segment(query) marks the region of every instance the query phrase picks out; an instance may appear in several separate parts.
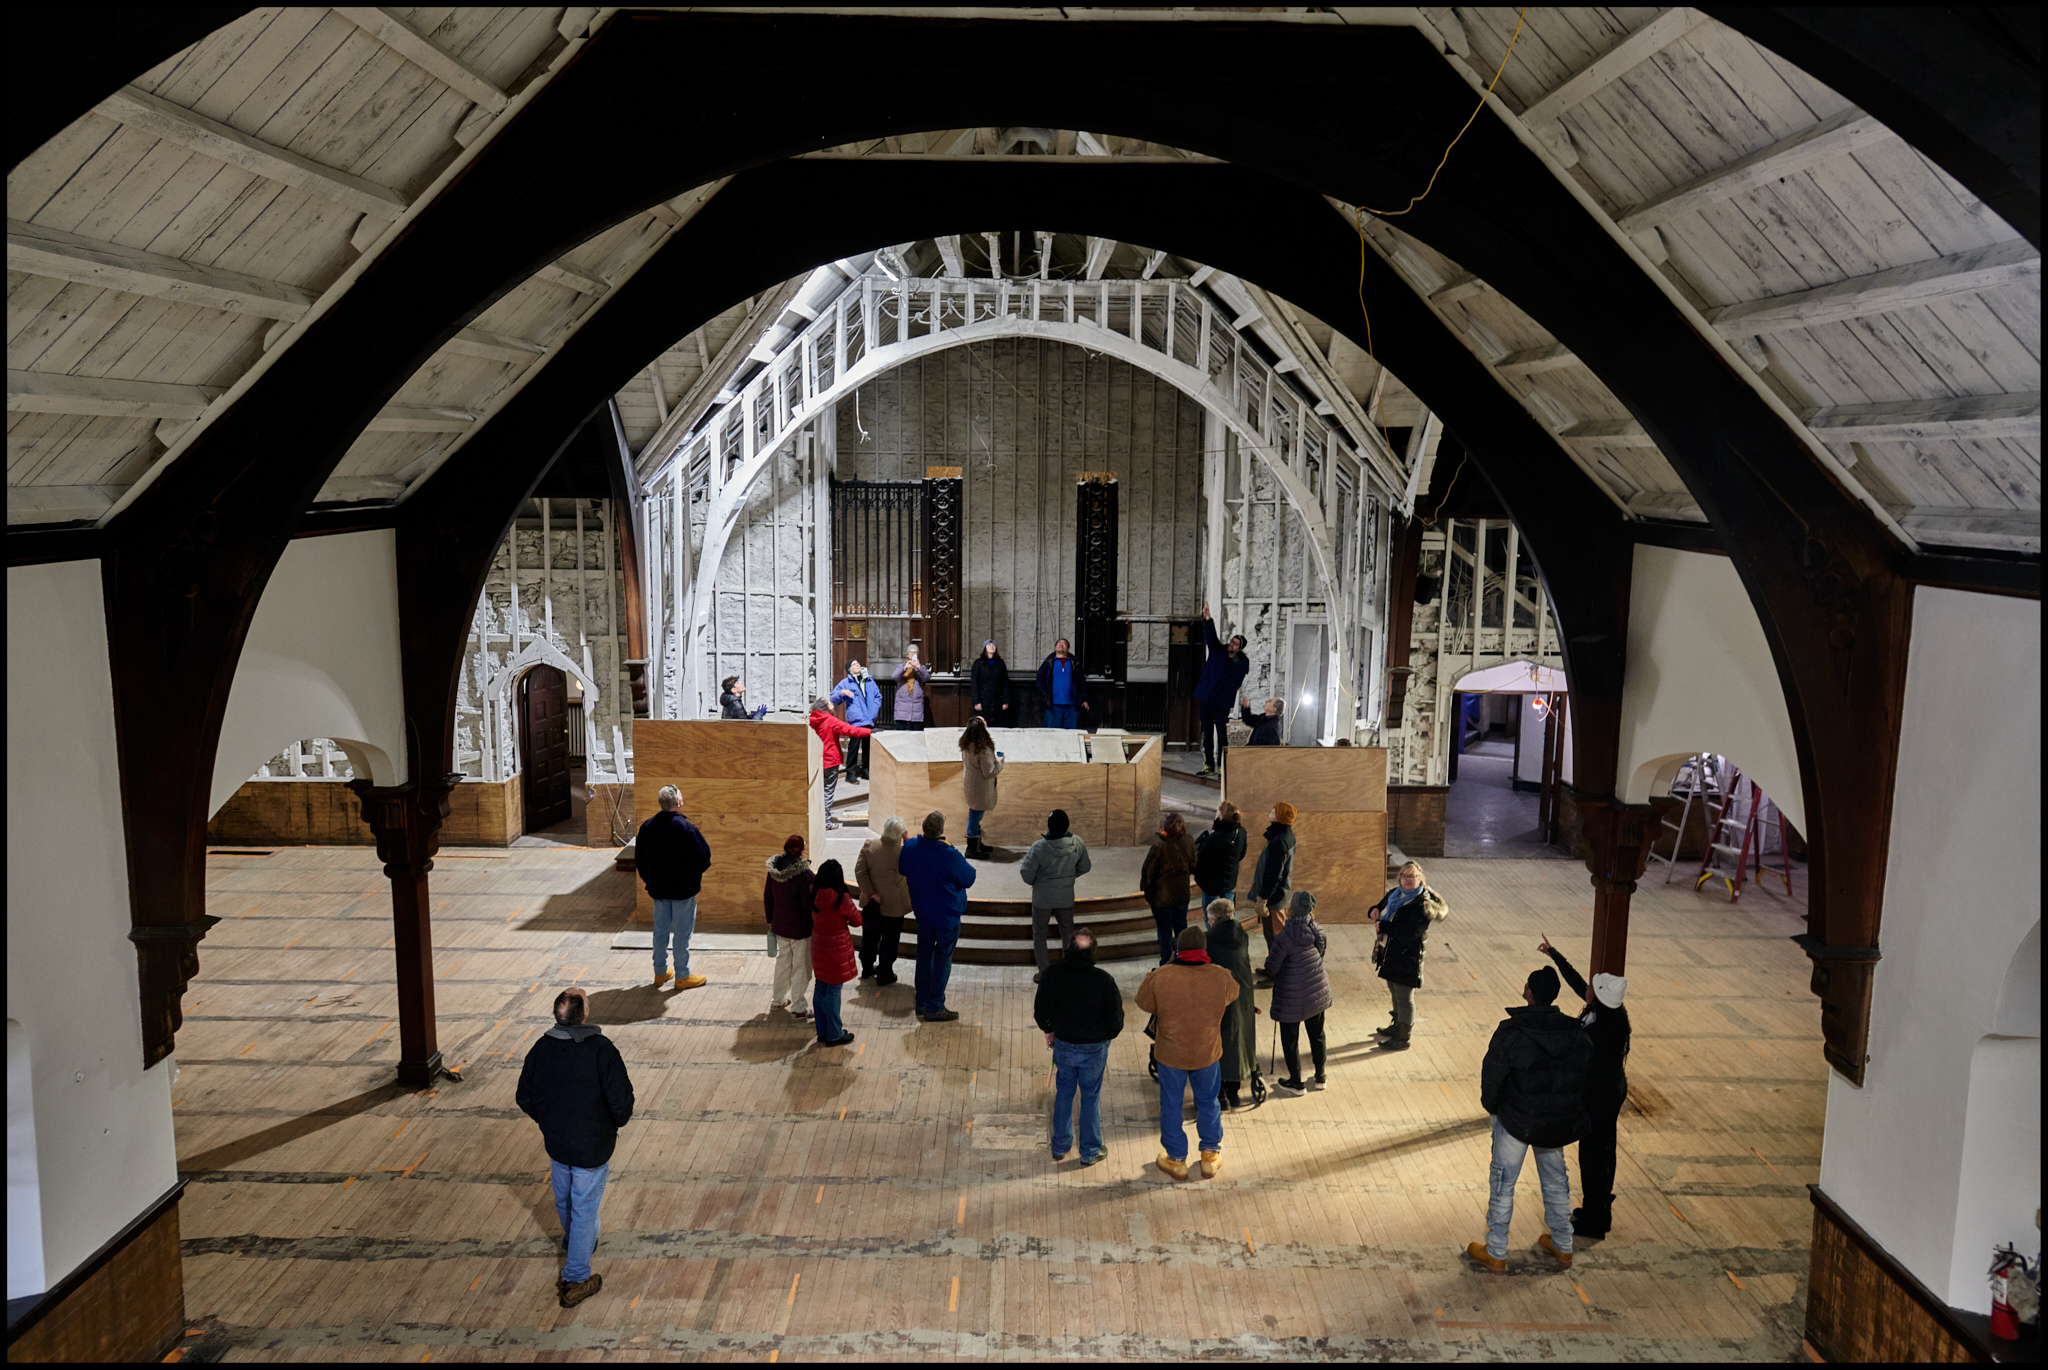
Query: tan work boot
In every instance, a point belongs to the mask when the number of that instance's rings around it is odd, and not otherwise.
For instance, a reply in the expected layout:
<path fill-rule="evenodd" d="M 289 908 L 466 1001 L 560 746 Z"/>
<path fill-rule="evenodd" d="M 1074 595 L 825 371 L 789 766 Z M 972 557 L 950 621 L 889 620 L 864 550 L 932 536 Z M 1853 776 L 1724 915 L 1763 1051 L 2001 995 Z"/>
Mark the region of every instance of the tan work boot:
<path fill-rule="evenodd" d="M 1220 1151 L 1205 1151 L 1200 1152 L 1200 1167 L 1203 1178 L 1210 1179 L 1219 1174 L 1222 1167 L 1222 1157 Z"/>
<path fill-rule="evenodd" d="M 677 982 L 677 989 L 684 990 L 701 987 L 707 983 L 706 977 L 699 974 L 692 974 Z"/>
<path fill-rule="evenodd" d="M 586 1280 L 575 1284 L 561 1284 L 559 1288 L 559 1303 L 562 1308 L 572 1308 L 598 1293 L 602 1287 L 602 1276 L 594 1272 Z"/>
<path fill-rule="evenodd" d="M 673 978 L 673 972 L 665 970 L 656 975 L 653 982 L 653 987 L 658 988 Z"/>
<path fill-rule="evenodd" d="M 1505 1274 L 1507 1266 L 1505 1258 L 1496 1258 L 1490 1255 L 1483 1241 L 1470 1242 L 1466 1250 L 1468 1257 L 1484 1268 L 1496 1274 Z"/>
<path fill-rule="evenodd" d="M 1559 1251 L 1554 1244 L 1550 1235 L 1546 1230 L 1541 1236 L 1538 1243 L 1538 1248 L 1552 1256 L 1562 1268 L 1569 1269 L 1573 1263 L 1573 1254 L 1569 1252 Z"/>
<path fill-rule="evenodd" d="M 1156 1160 L 1157 1167 L 1174 1179 L 1183 1181 L 1188 1178 L 1189 1168 L 1185 1160 L 1177 1160 L 1162 1151 Z"/>

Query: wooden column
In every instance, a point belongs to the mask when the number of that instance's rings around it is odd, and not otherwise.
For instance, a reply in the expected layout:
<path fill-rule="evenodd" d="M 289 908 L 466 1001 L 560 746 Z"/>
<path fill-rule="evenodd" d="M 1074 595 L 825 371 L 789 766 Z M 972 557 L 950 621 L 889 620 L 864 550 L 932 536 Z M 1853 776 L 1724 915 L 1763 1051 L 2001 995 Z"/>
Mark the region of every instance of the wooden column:
<path fill-rule="evenodd" d="M 377 837 L 377 849 L 392 887 L 400 1051 L 398 1078 L 403 1085 L 424 1086 L 444 1071 L 435 1023 L 429 876 L 438 847 L 440 829 L 449 812 L 451 791 L 464 779 L 461 773 L 451 773 L 423 782 L 416 779 L 400 786 L 380 787 L 363 778 L 348 782 L 360 799 L 364 819 Z"/>
<path fill-rule="evenodd" d="M 1610 798 L 1579 801 L 1588 848 L 1586 858 L 1595 895 L 1589 975 L 1597 973 L 1625 974 L 1630 899 L 1644 870 L 1659 820 L 1653 807 L 1625 805 Z"/>

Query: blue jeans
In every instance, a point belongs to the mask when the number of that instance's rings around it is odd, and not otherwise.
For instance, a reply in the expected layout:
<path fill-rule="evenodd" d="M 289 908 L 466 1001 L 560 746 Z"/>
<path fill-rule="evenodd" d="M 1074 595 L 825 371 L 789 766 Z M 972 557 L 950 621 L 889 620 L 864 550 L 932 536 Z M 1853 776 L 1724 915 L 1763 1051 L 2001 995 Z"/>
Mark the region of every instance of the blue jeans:
<path fill-rule="evenodd" d="M 1051 705 L 1044 711 L 1044 725 L 1048 728 L 1057 728 L 1073 730 L 1078 727 L 1078 707 L 1071 705 Z"/>
<path fill-rule="evenodd" d="M 813 1004 L 818 1040 L 822 1043 L 835 1042 L 844 1032 L 840 1014 L 842 993 L 842 985 L 816 982 L 813 991 Z"/>
<path fill-rule="evenodd" d="M 982 816 L 984 811 L 979 809 L 968 809 L 967 837 L 979 837 L 982 831 L 981 824 Z"/>
<path fill-rule="evenodd" d="M 580 1283 L 590 1277 L 590 1259 L 599 1238 L 599 1207 L 608 1179 L 609 1163 L 593 1168 L 572 1167 L 550 1159 L 550 1168 L 558 1215 L 567 1239 L 567 1253 L 560 1277 L 571 1283 Z"/>
<path fill-rule="evenodd" d="M 1207 922 L 1206 915 L 1209 905 L 1218 899 L 1228 899 L 1235 902 L 1235 888 L 1216 891 L 1204 889 L 1199 890 L 1199 902 L 1201 911 L 1204 916 L 1204 925 L 1206 930 Z"/>
<path fill-rule="evenodd" d="M 1080 1096 L 1080 1148 L 1084 1158 L 1103 1150 L 1099 1097 L 1111 1043 L 1073 1044 L 1055 1038 L 1053 1053 L 1056 1070 L 1056 1089 L 1051 1150 L 1057 1154 L 1066 1154 L 1073 1145 L 1072 1108 L 1077 1088 Z"/>
<path fill-rule="evenodd" d="M 1184 1070 L 1159 1063 L 1158 1068 L 1160 1095 L 1160 1132 L 1163 1150 L 1177 1161 L 1187 1160 L 1187 1143 L 1182 1118 L 1183 1099 L 1188 1086 L 1194 1089 L 1197 1133 L 1200 1151 L 1220 1151 L 1222 1143 L 1222 1113 L 1218 1095 L 1221 1078 L 1221 1060 L 1199 1070 Z"/>
<path fill-rule="evenodd" d="M 1572 1231 L 1569 1178 L 1562 1148 L 1533 1147 L 1509 1134 L 1496 1114 L 1492 1119 L 1492 1150 L 1486 1251 L 1497 1259 L 1506 1258 L 1515 1187 L 1527 1153 L 1533 1149 L 1545 1214 L 1553 1246 L 1561 1253 L 1571 1253 Z"/>
<path fill-rule="evenodd" d="M 914 987 L 916 1011 L 921 1014 L 935 1014 L 945 1010 L 945 994 L 951 971 L 954 952 L 960 933 L 960 923 L 956 920 L 937 926 L 920 917 L 917 924 L 917 945 Z"/>
<path fill-rule="evenodd" d="M 697 900 L 693 898 L 674 900 L 653 900 L 653 970 L 657 978 L 668 969 L 670 937 L 673 931 L 675 943 L 676 978 L 679 982 L 689 976 L 689 944 L 693 934 Z"/>

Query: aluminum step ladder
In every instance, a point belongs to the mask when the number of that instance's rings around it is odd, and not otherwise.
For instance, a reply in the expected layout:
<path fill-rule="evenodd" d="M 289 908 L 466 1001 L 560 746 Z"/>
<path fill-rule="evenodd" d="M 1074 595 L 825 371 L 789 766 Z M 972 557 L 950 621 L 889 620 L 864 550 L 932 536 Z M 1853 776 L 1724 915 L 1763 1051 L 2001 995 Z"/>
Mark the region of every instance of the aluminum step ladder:
<path fill-rule="evenodd" d="M 1667 867 L 1664 885 L 1671 883 L 1678 860 L 1678 854 L 1690 813 L 1696 802 L 1704 808 L 1710 801 L 1712 780 L 1721 759 L 1714 754 L 1702 753 L 1696 755 L 1682 765 L 1671 787 L 1673 793 L 1684 791 L 1685 798 L 1675 825 L 1667 817 L 1660 826 L 1673 834 L 1669 854 L 1659 853 L 1653 847 L 1647 861 L 1664 863 Z"/>

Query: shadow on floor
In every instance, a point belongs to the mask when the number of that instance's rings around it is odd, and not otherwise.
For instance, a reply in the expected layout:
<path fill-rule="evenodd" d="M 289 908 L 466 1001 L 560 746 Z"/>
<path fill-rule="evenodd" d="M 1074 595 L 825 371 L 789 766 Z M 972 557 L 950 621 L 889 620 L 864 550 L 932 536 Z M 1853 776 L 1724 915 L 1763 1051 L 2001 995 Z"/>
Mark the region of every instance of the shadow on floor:
<path fill-rule="evenodd" d="M 634 910 L 636 901 L 635 874 L 607 868 L 569 893 L 548 895 L 540 908 L 517 923 L 519 929 L 525 931 L 570 932 L 611 935 Z"/>
<path fill-rule="evenodd" d="M 230 1168 L 270 1150 L 313 1134 L 413 1092 L 410 1086 L 394 1081 L 387 1084 L 180 1160 L 178 1170 L 182 1175 L 191 1176 Z"/>

